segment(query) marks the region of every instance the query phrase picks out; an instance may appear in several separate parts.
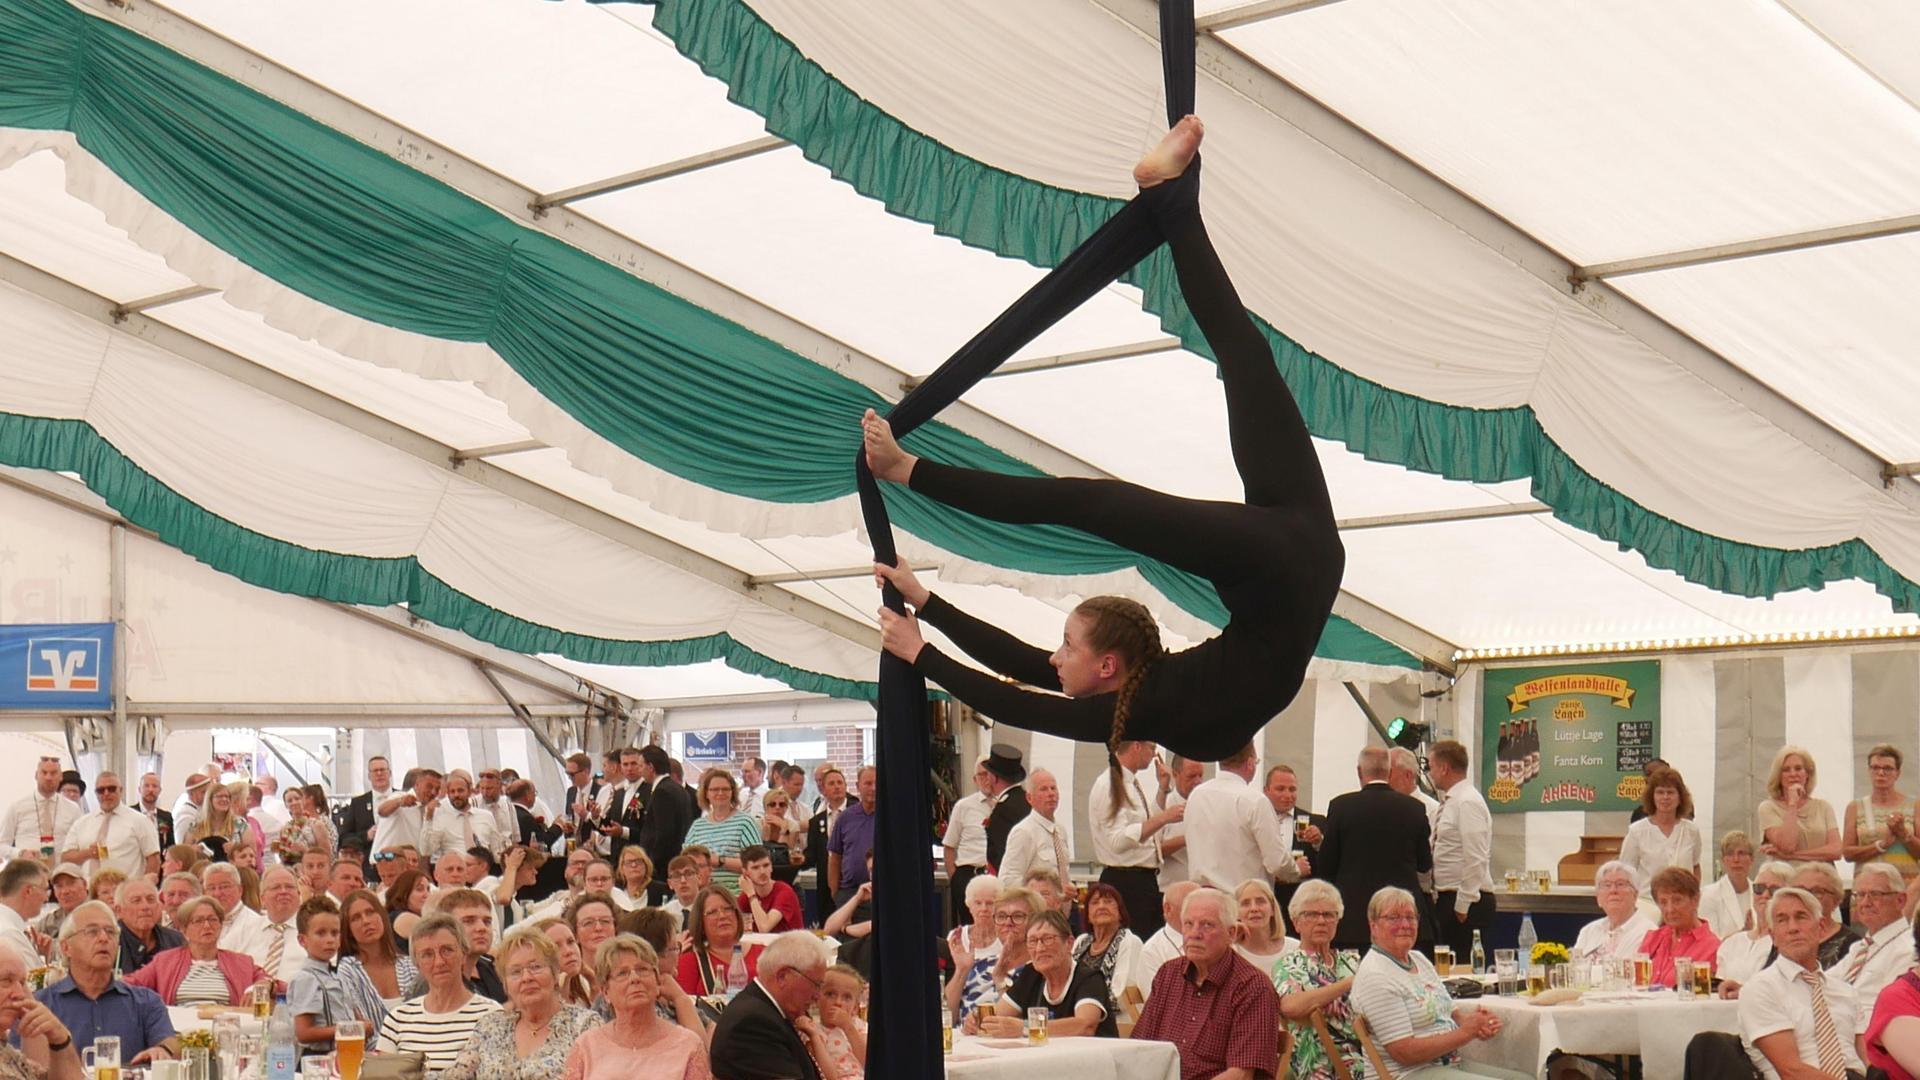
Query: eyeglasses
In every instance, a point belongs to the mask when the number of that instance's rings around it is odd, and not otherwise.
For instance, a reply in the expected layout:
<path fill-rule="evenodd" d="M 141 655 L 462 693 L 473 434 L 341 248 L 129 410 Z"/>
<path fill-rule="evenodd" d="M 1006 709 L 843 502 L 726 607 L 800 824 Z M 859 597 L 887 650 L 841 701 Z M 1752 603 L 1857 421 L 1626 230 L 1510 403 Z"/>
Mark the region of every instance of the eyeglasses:
<path fill-rule="evenodd" d="M 1029 913 L 1017 912 L 994 913 L 993 922 L 997 925 L 1016 925 L 1026 922 L 1030 917 Z"/>
<path fill-rule="evenodd" d="M 96 794 L 117 793 L 122 789 L 117 785 L 96 785 Z"/>
<path fill-rule="evenodd" d="M 1048 933 L 1027 936 L 1027 943 L 1030 948 L 1060 944 L 1065 940 L 1057 933 Z"/>
<path fill-rule="evenodd" d="M 117 926 L 91 926 L 72 931 L 68 936 L 81 938 L 99 936 L 107 936 L 117 933 Z"/>
<path fill-rule="evenodd" d="M 1331 920 L 1340 918 L 1339 914 L 1332 911 L 1319 910 L 1317 911 L 1304 911 L 1295 913 L 1295 920 L 1308 919 Z"/>
<path fill-rule="evenodd" d="M 1404 914 L 1385 914 L 1377 917 L 1375 921 L 1383 923 L 1404 925 L 1409 924 L 1415 924 L 1419 921 L 1417 914 L 1408 913 Z"/>
<path fill-rule="evenodd" d="M 502 973 L 507 982 L 517 982 L 530 975 L 544 972 L 551 973 L 551 968 L 544 963 L 520 965 L 506 969 Z"/>
<path fill-rule="evenodd" d="M 1760 884 L 1756 882 L 1752 886 L 1752 890 L 1755 895 L 1763 897 L 1772 895 L 1784 886 Z"/>
<path fill-rule="evenodd" d="M 614 919 L 606 917 L 593 917 L 576 920 L 576 928 L 581 929 L 605 929 L 614 927 L 616 923 Z"/>
<path fill-rule="evenodd" d="M 1855 901 L 1868 900 L 1883 900 L 1901 897 L 1903 893 L 1885 890 L 1865 890 L 1855 889 L 1853 894 Z"/>
<path fill-rule="evenodd" d="M 788 968 L 784 970 L 800 976 L 813 986 L 816 991 L 823 989 L 824 979 L 816 979 L 805 971 L 798 968 Z"/>

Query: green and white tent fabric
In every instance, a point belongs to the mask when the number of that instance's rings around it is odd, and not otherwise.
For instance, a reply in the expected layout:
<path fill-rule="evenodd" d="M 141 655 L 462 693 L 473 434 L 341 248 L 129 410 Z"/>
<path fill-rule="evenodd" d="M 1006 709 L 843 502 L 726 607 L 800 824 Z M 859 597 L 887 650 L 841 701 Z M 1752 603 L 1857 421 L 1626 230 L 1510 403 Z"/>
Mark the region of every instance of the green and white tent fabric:
<path fill-rule="evenodd" d="M 1061 0 L 1040 4 L 674 0 L 654 6 L 513 0 L 307 6 L 239 0 L 15 0 L 0 15 L 0 307 L 11 331 L 0 371 L 0 463 L 75 472 L 130 519 L 214 567 L 271 589 L 411 611 L 495 645 L 604 665 L 711 662 L 808 690 L 863 697 L 873 675 L 870 591 L 850 495 L 854 418 L 934 366 L 1117 206 L 1132 159 L 1158 135 L 1158 67 L 1146 0 Z M 1920 119 L 1904 54 L 1871 48 L 1902 15 L 1800 1 L 1778 8 L 1348 2 L 1204 10 L 1200 110 L 1208 120 L 1206 209 L 1225 259 L 1318 434 L 1350 552 L 1346 595 L 1322 645 L 1320 676 L 1387 677 L 1454 650 L 1909 626 L 1920 573 L 1920 488 L 1881 469 L 1920 456 L 1907 424 L 1920 376 L 1898 361 L 1913 316 L 1893 292 L 1920 254 L 1909 235 L 1614 276 L 1634 260 L 1910 216 L 1920 210 Z M 1237 498 L 1212 368 L 1159 258 L 1023 352 L 1029 371 L 988 380 L 920 444 L 946 460 L 1014 471 L 1113 476 L 1204 497 Z M 992 526 L 903 495 L 892 504 L 908 558 L 937 565 L 942 592 L 1039 643 L 1056 635 L 1060 609 L 1093 590 L 1139 595 L 1164 616 L 1174 646 L 1207 635 L 1221 610 L 1205 584 L 1069 530 Z M 1720 49 L 1699 57 L 1674 20 L 1711 28 Z M 1613 66 L 1635 78 L 1547 78 Z"/>

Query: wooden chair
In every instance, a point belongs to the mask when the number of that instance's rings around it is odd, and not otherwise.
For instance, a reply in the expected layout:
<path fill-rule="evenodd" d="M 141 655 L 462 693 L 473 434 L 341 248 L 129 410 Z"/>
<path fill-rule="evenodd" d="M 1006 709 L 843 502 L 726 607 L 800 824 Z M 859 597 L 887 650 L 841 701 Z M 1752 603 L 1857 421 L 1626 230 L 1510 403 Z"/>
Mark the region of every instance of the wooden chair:
<path fill-rule="evenodd" d="M 1139 988 L 1134 985 L 1128 985 L 1122 993 L 1120 1003 L 1122 1011 L 1116 1018 L 1116 1027 L 1120 1038 L 1130 1038 L 1133 1030 L 1137 1025 L 1144 1008 L 1144 998 Z"/>
<path fill-rule="evenodd" d="M 1337 1080 L 1353 1080 L 1351 1071 L 1345 1061 L 1340 1048 L 1330 1033 L 1324 1009 L 1315 1009 L 1310 1014 L 1310 1021 L 1323 1051 L 1333 1065 Z"/>
<path fill-rule="evenodd" d="M 1364 1017 L 1356 1012 L 1354 1016 L 1353 1026 L 1357 1037 L 1365 1053 L 1371 1068 L 1376 1076 L 1384 1078 L 1394 1076 L 1393 1072 L 1389 1069 L 1384 1052 L 1374 1040 L 1370 1026 Z"/>

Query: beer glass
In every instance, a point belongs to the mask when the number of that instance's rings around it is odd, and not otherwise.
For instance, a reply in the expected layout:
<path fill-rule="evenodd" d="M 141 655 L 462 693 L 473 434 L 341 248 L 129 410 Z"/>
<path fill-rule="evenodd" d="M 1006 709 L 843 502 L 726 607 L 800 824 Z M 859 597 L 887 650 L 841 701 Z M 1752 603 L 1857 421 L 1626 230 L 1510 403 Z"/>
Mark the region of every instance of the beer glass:
<path fill-rule="evenodd" d="M 1433 948 L 1434 958 L 1434 963 L 1437 973 L 1443 977 L 1450 975 L 1454 961 L 1452 947 L 1446 944 L 1435 944 Z"/>
<path fill-rule="evenodd" d="M 1695 994 L 1694 982 L 1692 970 L 1694 964 L 1689 958 L 1677 956 L 1674 960 L 1675 980 L 1675 988 L 1681 998 L 1692 998 Z"/>
<path fill-rule="evenodd" d="M 1543 993 L 1548 989 L 1547 982 L 1547 967 L 1543 964 L 1530 964 L 1527 969 L 1527 984 L 1528 994 L 1536 996 Z"/>
<path fill-rule="evenodd" d="M 1506 892 L 1513 893 L 1518 891 L 1519 871 L 1510 869 L 1504 873 Z"/>
<path fill-rule="evenodd" d="M 111 1036 L 100 1036 L 82 1052 L 83 1066 L 92 1072 L 94 1080 L 120 1080 L 121 1052 L 120 1038 Z"/>
<path fill-rule="evenodd" d="M 335 1044 L 336 1068 L 340 1080 L 359 1080 L 361 1066 L 364 1056 L 366 1032 L 364 1025 L 359 1021 L 341 1021 L 335 1027 Z"/>
<path fill-rule="evenodd" d="M 1542 894 L 1549 893 L 1551 885 L 1551 872 L 1547 870 L 1539 870 L 1535 872 L 1537 888 L 1538 892 Z"/>
<path fill-rule="evenodd" d="M 1702 997 L 1713 997 L 1713 968 L 1710 964 L 1696 963 L 1693 967 L 1693 992 Z"/>
<path fill-rule="evenodd" d="M 1644 953 L 1635 953 L 1632 959 L 1633 981 L 1633 988 L 1637 990 L 1645 990 L 1651 988 L 1652 978 L 1652 962 L 1650 956 Z"/>
<path fill-rule="evenodd" d="M 1026 1024 L 1029 1044 L 1035 1046 L 1045 1045 L 1048 1039 L 1047 1027 L 1050 1017 L 1047 1008 L 1035 1006 L 1027 1009 Z"/>

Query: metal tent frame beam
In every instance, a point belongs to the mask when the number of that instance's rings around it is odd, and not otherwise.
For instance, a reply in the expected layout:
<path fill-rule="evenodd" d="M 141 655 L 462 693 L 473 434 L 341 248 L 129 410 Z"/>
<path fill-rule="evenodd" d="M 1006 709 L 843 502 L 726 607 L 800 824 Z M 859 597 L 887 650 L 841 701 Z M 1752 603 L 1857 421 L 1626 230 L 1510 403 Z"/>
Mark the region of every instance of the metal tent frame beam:
<path fill-rule="evenodd" d="M 555 207 L 629 189 L 657 181 L 685 175 L 711 167 L 746 159 L 791 145 L 788 140 L 769 135 L 637 170 L 610 178 L 538 196 L 529 206 L 536 215 L 542 215 Z"/>
<path fill-rule="evenodd" d="M 1576 271 L 1576 279 L 1589 282 L 1628 275 L 1699 266 L 1752 257 L 1784 253 L 1920 232 L 1920 214 L 1900 217 L 1652 255 L 1585 266 Z"/>
<path fill-rule="evenodd" d="M 1199 16 L 1195 20 L 1196 30 L 1202 33 L 1218 33 L 1339 2 L 1339 0 L 1259 0 Z"/>
<path fill-rule="evenodd" d="M 1313 139 L 1454 228 L 1493 251 L 1793 437 L 1863 482 L 1882 487 L 1889 461 L 1607 284 L 1581 278 L 1581 267 L 1248 56 L 1215 33 L 1199 36 L 1196 49 L 1199 70 Z M 1150 40 L 1158 41 L 1158 7 L 1155 0 L 1094 0 L 1100 6 Z M 1920 510 L 1920 484 L 1888 483 L 1888 491 L 1908 509 Z"/>

